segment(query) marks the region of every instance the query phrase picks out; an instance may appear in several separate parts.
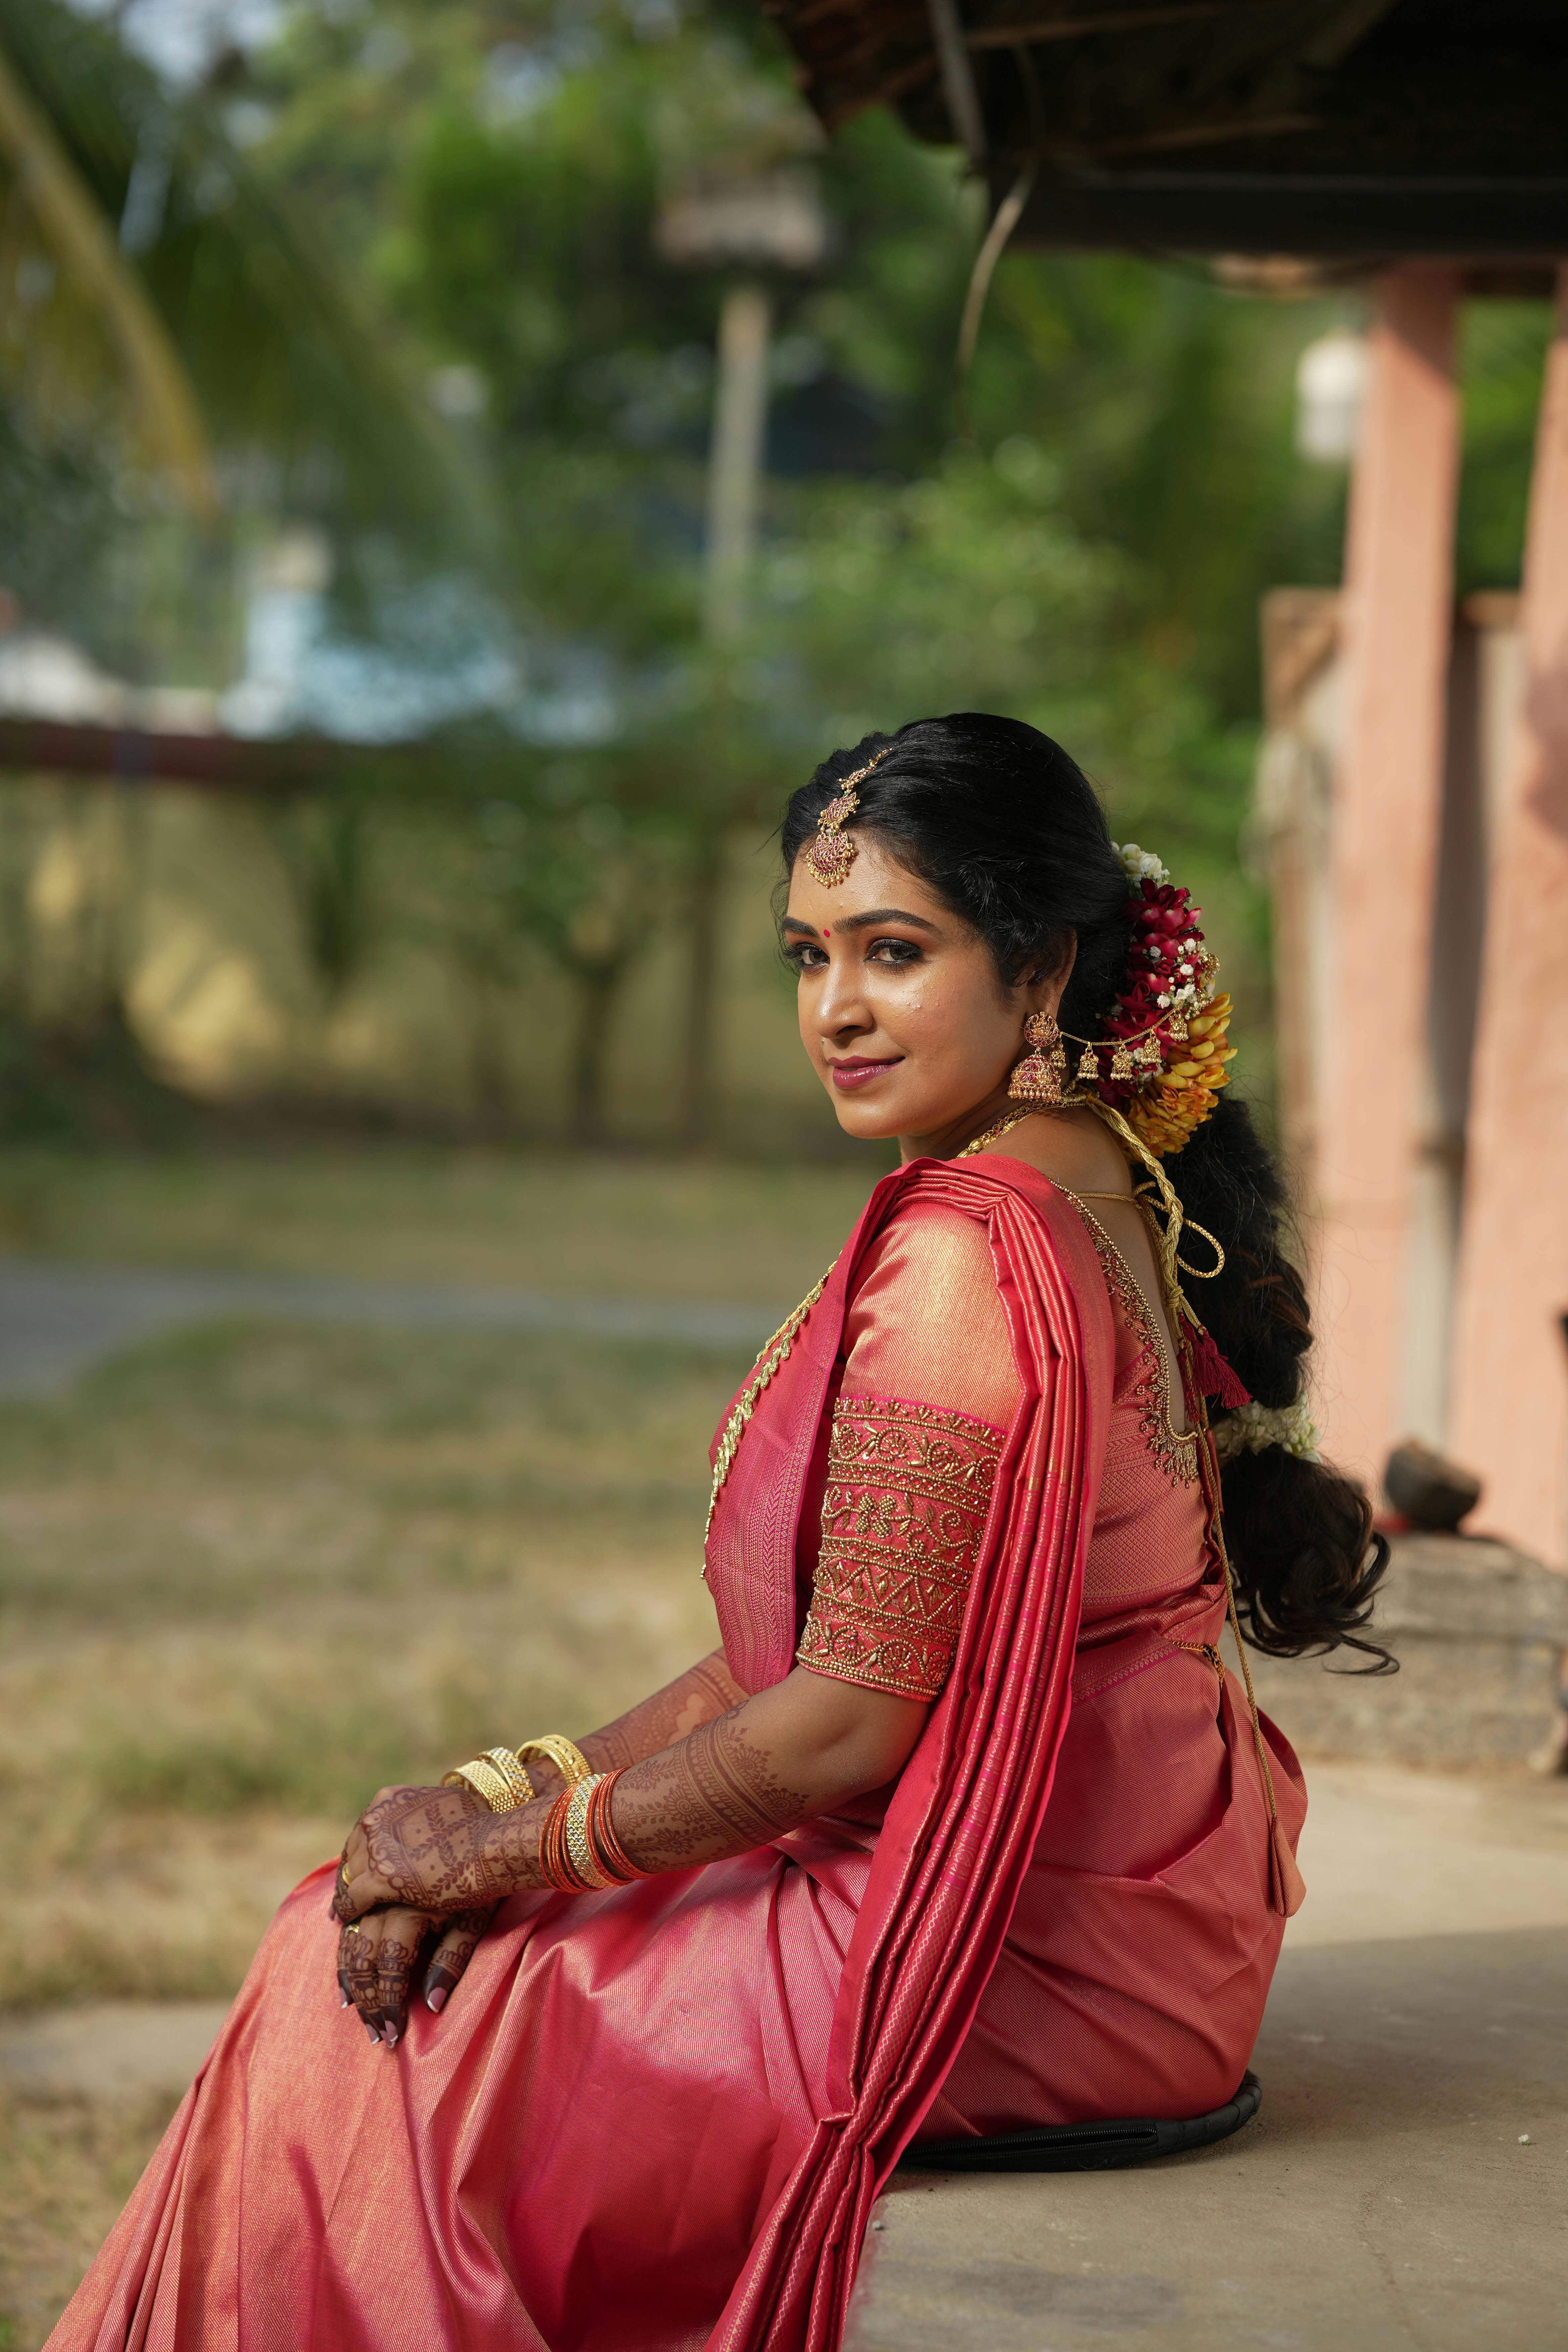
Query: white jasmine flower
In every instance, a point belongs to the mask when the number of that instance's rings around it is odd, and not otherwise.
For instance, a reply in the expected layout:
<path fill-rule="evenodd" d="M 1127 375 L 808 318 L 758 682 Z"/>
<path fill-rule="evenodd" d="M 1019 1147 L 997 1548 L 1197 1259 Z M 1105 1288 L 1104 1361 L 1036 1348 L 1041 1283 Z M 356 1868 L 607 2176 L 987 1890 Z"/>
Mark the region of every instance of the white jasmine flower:
<path fill-rule="evenodd" d="M 1143 850 L 1135 843 L 1121 845 L 1112 843 L 1112 847 L 1121 860 L 1131 883 L 1135 887 L 1143 880 L 1151 880 L 1158 887 L 1163 887 L 1171 881 L 1169 872 L 1156 856 Z"/>
<path fill-rule="evenodd" d="M 1304 1399 L 1284 1408 L 1270 1408 L 1252 1400 L 1231 1413 L 1215 1431 L 1215 1453 L 1222 1463 L 1236 1457 L 1243 1449 L 1258 1453 L 1276 1444 L 1300 1460 L 1320 1461 L 1317 1430 Z"/>

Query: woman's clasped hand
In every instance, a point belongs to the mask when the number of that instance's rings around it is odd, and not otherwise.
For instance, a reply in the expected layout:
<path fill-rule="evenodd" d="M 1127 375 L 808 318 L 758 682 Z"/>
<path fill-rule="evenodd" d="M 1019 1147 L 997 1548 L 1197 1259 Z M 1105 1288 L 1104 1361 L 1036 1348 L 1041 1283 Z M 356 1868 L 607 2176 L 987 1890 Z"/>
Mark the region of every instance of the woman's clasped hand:
<path fill-rule="evenodd" d="M 467 1787 L 383 1787 L 349 1834 L 334 1888 L 331 1910 L 341 1925 L 336 1969 L 343 2005 L 355 2007 L 372 2039 L 392 2048 L 403 2038 L 416 1968 L 428 1947 L 421 1987 L 428 2008 L 438 2013 L 458 1981 L 500 1898 L 518 1882 L 508 1868 L 510 1816 L 494 1814 Z"/>

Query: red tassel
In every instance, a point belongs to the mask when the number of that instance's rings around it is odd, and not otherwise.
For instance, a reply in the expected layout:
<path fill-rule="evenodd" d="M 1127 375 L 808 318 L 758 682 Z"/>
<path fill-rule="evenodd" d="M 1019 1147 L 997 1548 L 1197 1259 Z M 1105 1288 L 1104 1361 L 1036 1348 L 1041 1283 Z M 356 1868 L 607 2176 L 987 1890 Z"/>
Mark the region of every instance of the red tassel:
<path fill-rule="evenodd" d="M 1250 1393 L 1219 1350 L 1211 1335 L 1205 1329 L 1193 1334 L 1193 1375 L 1195 1387 L 1201 1394 L 1215 1400 L 1226 1408 L 1237 1408 L 1251 1401 Z"/>

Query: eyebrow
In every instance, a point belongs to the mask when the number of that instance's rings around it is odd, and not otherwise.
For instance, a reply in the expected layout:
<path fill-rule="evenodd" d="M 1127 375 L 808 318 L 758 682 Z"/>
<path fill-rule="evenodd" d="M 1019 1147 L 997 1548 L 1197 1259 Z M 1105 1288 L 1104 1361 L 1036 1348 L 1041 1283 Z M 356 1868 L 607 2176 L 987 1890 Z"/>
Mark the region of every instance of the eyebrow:
<path fill-rule="evenodd" d="M 880 923 L 896 922 L 916 928 L 936 936 L 940 935 L 938 926 L 910 912 L 894 908 L 883 908 L 840 919 L 837 928 L 844 931 L 859 931 Z M 786 931 L 810 936 L 816 936 L 816 927 L 786 915 L 782 925 Z"/>

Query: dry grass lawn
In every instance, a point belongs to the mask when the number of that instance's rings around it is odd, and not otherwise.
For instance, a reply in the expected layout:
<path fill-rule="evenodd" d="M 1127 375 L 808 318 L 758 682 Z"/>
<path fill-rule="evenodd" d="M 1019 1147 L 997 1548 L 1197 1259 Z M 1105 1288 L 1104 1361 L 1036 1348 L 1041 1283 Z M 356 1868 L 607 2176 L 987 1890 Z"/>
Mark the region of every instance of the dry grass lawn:
<path fill-rule="evenodd" d="M 359 1805 L 383 1780 L 432 1777 L 479 1744 L 602 1721 L 713 1644 L 716 1632 L 699 1567 L 709 1435 L 748 1354 L 485 1333 L 396 1333 L 233 1320 L 144 1346 L 87 1377 L 64 1399 L 0 1402 L 0 1854 L 11 1901 L 0 1958 L 0 2006 L 226 1995 L 237 1983 L 272 1906 L 303 1872 L 335 1850 Z M 55 1246 L 125 1261 L 325 1265 L 332 1270 L 741 1298 L 795 1296 L 830 1258 L 866 1188 L 837 1174 L 804 1176 L 797 1190 L 742 1172 L 589 1169 L 574 1199 L 565 1166 L 440 1169 L 392 1156 L 383 1215 L 371 1163 L 79 1171 L 50 1210 Z M 166 2100 L 12 2097 L 0 2121 L 0 2352 L 37 2346 L 165 2120 Z"/>
<path fill-rule="evenodd" d="M 452 1150 L 401 1142 L 285 1150 L 88 1159 L 39 1150 L 0 1154 L 0 1250 L 110 1263 L 331 1274 L 407 1282 L 498 1284 L 561 1293 L 794 1303 L 835 1255 L 873 1183 L 893 1161 L 884 1147 L 827 1167 L 660 1160 L 546 1150 Z"/>

